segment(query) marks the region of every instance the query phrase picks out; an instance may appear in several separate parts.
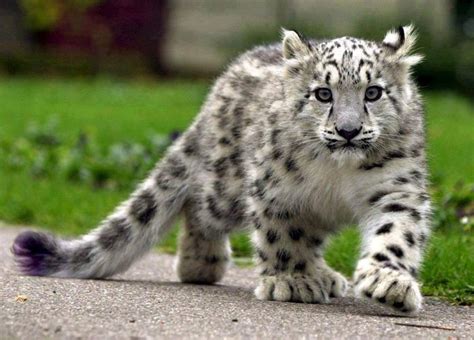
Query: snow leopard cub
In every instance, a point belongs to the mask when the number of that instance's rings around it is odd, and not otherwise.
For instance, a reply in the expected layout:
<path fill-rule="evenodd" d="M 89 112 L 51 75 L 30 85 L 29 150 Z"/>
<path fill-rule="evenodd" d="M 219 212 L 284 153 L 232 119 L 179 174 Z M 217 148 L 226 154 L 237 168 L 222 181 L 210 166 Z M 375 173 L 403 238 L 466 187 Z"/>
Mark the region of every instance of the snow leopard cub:
<path fill-rule="evenodd" d="M 256 258 L 261 276 L 255 291 L 257 299 L 322 303 L 345 294 L 348 286 L 346 279 L 327 265 L 323 256 L 325 239 L 347 224 L 358 223 L 362 236 L 361 254 L 354 276 L 355 294 L 406 312 L 418 311 L 422 298 L 416 278 L 430 227 L 430 201 L 427 193 L 423 111 L 419 93 L 410 76 L 411 67 L 421 60 L 421 56 L 410 54 L 416 40 L 413 28 L 408 26 L 389 31 L 381 43 L 346 37 L 323 41 L 307 40 L 294 31 L 283 31 L 283 43 L 258 47 L 240 56 L 215 83 L 199 115 L 131 196 L 94 230 L 80 239 L 70 241 L 35 232 L 21 233 L 11 248 L 21 271 L 31 275 L 84 278 L 104 278 L 125 270 L 156 243 L 170 227 L 176 216 L 182 213 L 186 220 L 181 235 L 177 267 L 178 275 L 183 282 L 214 283 L 223 277 L 230 255 L 229 232 L 253 226 Z"/>

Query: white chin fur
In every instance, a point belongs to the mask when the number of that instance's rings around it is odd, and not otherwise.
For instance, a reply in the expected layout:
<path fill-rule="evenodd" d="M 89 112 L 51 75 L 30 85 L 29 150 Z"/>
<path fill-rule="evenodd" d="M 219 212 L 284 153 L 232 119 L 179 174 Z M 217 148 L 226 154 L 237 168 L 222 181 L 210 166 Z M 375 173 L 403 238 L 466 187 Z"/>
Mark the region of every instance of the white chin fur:
<path fill-rule="evenodd" d="M 331 153 L 331 158 L 337 162 L 340 167 L 349 165 L 354 166 L 360 165 L 362 161 L 366 160 L 366 154 L 362 150 L 358 149 L 337 149 Z"/>

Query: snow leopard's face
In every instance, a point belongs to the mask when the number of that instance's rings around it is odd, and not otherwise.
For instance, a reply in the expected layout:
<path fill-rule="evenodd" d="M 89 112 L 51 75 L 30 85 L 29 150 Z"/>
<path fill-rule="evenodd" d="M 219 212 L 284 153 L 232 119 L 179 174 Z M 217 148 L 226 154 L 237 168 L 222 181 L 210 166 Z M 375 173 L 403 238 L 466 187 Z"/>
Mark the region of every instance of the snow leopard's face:
<path fill-rule="evenodd" d="M 420 56 L 408 56 L 407 54 L 415 38 L 410 26 L 388 33 L 382 44 L 348 37 L 341 38 L 319 43 L 307 42 L 294 32 L 286 32 L 284 43 L 284 55 L 286 59 L 288 75 L 292 82 L 291 100 L 295 101 L 304 129 L 313 129 L 317 136 L 316 140 L 327 148 L 334 158 L 351 158 L 364 159 L 368 152 L 377 148 L 384 148 L 383 142 L 395 138 L 401 124 L 404 99 L 410 95 L 410 86 L 408 81 L 409 67 L 420 60 Z"/>

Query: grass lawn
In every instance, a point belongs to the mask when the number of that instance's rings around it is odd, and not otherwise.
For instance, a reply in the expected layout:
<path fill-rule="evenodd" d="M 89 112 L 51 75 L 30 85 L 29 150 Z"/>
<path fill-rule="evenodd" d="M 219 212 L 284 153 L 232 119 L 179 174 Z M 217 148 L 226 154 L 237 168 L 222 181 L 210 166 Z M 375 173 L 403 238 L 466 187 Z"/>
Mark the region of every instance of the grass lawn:
<path fill-rule="evenodd" d="M 209 87 L 209 83 L 176 81 L 157 83 L 133 83 L 101 80 L 49 80 L 25 78 L 21 79 L 0 79 L 0 142 L 4 145 L 14 142 L 21 147 L 25 135 L 32 124 L 42 126 L 55 119 L 57 123 L 53 131 L 63 146 L 70 147 L 76 144 L 81 134 L 86 134 L 95 141 L 97 148 L 105 149 L 116 143 L 145 143 L 156 133 L 168 134 L 173 131 L 185 129 L 198 111 Z M 470 185 L 474 184 L 474 105 L 466 99 L 450 92 L 436 93 L 425 94 L 428 115 L 427 120 L 429 136 L 429 159 L 437 204 L 443 206 L 438 215 L 439 225 L 433 236 L 422 273 L 423 289 L 425 294 L 445 297 L 454 302 L 469 304 L 474 303 L 474 240 L 472 224 L 462 225 L 454 216 L 457 210 L 451 207 L 454 212 L 449 215 L 446 203 L 461 201 L 473 210 L 472 195 L 459 198 L 457 191 L 466 191 L 466 187 L 455 187 L 456 182 L 461 181 Z M 5 153 L 0 153 L 0 219 L 10 223 L 39 225 L 62 234 L 75 235 L 85 232 L 93 227 L 127 196 L 133 187 L 141 178 L 125 181 L 126 185 L 116 186 L 92 186 L 79 181 L 74 182 L 54 172 L 46 176 L 33 176 L 30 167 L 12 167 Z M 355 264 L 359 241 L 357 231 L 353 227 L 333 239 L 326 256 L 332 266 L 350 276 Z M 251 254 L 251 248 L 246 235 L 235 235 L 232 240 L 235 256 L 248 258 Z M 176 248 L 176 227 L 172 234 L 160 245 L 163 250 L 173 252 Z"/>

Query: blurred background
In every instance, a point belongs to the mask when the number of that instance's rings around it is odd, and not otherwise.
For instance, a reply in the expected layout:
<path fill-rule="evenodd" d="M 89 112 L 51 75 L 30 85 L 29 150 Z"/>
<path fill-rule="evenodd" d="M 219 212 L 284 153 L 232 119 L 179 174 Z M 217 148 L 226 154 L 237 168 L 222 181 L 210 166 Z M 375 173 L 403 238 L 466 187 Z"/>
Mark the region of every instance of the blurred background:
<path fill-rule="evenodd" d="M 416 72 L 423 85 L 431 87 L 448 87 L 468 91 L 474 87 L 474 5 L 472 1 L 460 0 L 316 0 L 141 0 L 1 0 L 0 5 L 0 71 L 8 75 L 24 74 L 99 75 L 103 73 L 126 77 L 149 76 L 197 76 L 206 77 L 217 74 L 236 54 L 255 44 L 278 40 L 280 27 L 295 28 L 312 37 L 333 37 L 349 35 L 380 39 L 386 28 L 414 22 L 420 33 L 419 51 L 427 55 L 426 61 Z"/>
<path fill-rule="evenodd" d="M 170 144 L 190 123 L 198 111 L 213 80 L 238 53 L 254 45 L 278 41 L 281 27 L 296 29 L 310 37 L 327 38 L 348 35 L 381 41 L 390 27 L 413 23 L 419 31 L 418 51 L 427 57 L 415 70 L 414 74 L 422 88 L 427 112 L 428 152 L 435 209 L 434 221 L 435 231 L 422 274 L 425 294 L 436 295 L 460 304 L 472 304 L 474 293 L 474 113 L 474 2 L 455 0 L 98 0 L 0 0 L 0 220 L 9 225 L 36 225 L 67 235 L 81 234 L 95 226 L 119 203 L 148 172 Z M 359 243 L 357 232 L 352 228 L 333 240 L 326 257 L 330 264 L 349 276 L 353 270 Z M 247 263 L 251 248 L 246 235 L 235 235 L 232 243 L 237 262 Z M 176 251 L 176 230 L 160 246 L 163 251 Z"/>

